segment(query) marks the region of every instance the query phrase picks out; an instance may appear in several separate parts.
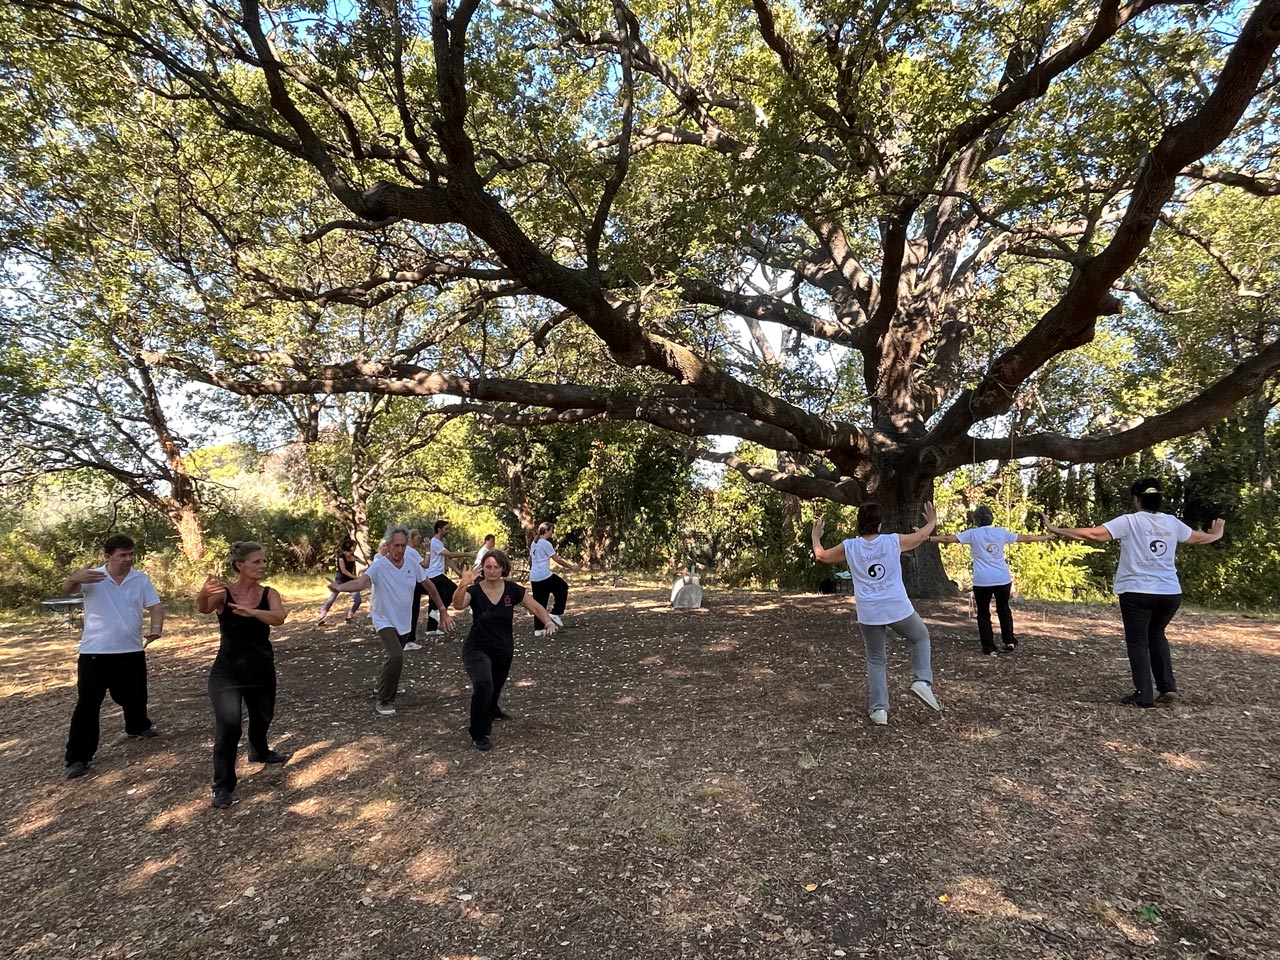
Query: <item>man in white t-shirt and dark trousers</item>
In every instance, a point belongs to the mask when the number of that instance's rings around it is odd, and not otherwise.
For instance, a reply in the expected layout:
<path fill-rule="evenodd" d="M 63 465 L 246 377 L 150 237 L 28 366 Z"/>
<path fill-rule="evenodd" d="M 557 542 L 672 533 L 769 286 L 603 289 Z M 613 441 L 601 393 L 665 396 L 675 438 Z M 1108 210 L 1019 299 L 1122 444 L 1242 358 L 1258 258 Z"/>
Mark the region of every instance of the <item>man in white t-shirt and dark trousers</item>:
<path fill-rule="evenodd" d="M 933 536 L 928 539 L 935 543 L 960 543 L 969 546 L 972 558 L 972 586 L 983 655 L 997 655 L 990 610 L 991 600 L 995 600 L 1004 651 L 1015 651 L 1017 643 L 1010 604 L 1013 578 L 1003 554 L 1007 545 L 1022 542 L 1043 542 L 1053 539 L 1048 535 L 1017 534 L 995 525 L 991 508 L 980 504 L 973 512 L 974 527 L 954 535 Z"/>
<path fill-rule="evenodd" d="M 1176 517 L 1162 512 L 1162 485 L 1158 478 L 1141 478 L 1130 487 L 1134 510 L 1095 527 L 1062 528 L 1050 525 L 1045 515 L 1045 528 L 1051 533 L 1083 541 L 1104 543 L 1114 539 L 1120 542 L 1120 557 L 1112 590 L 1118 597 L 1134 691 L 1120 699 L 1122 705 L 1136 707 L 1171 706 L 1178 698 L 1166 630 L 1181 603 L 1182 592 L 1175 565 L 1175 555 L 1178 544 L 1195 545 L 1211 543 L 1222 538 L 1226 522 L 1221 518 L 1214 520 L 1209 531 L 1195 531 Z"/>
<path fill-rule="evenodd" d="M 147 714 L 146 646 L 161 636 L 164 620 L 163 605 L 148 574 L 134 570 L 135 543 L 128 537 L 117 533 L 104 542 L 105 564 L 75 571 L 63 581 L 64 594 L 82 593 L 84 600 L 83 630 L 77 665 L 77 700 L 71 721 L 65 757 L 67 779 L 84 776 L 98 746 L 100 734 L 100 708 L 107 693 L 122 708 L 126 735 L 133 738 L 150 738 L 158 736 Z M 143 611 L 149 614 L 148 632 L 143 634 Z"/>
<path fill-rule="evenodd" d="M 388 531 L 386 552 L 377 556 L 363 574 L 343 583 L 332 582 L 328 588 L 336 592 L 356 592 L 371 588 L 370 619 L 386 653 L 377 684 L 376 713 L 382 716 L 394 716 L 396 711 L 394 704 L 403 667 L 403 651 L 411 638 L 412 611 L 415 605 L 415 588 L 422 582 L 428 596 L 443 609 L 441 599 L 434 585 L 427 581 L 425 567 L 406 558 L 409 532 L 404 526 L 395 526 Z M 443 612 L 441 622 L 445 630 L 453 627 L 448 612 Z"/>
<path fill-rule="evenodd" d="M 429 543 L 429 551 L 426 571 L 428 579 L 434 584 L 439 596 L 433 600 L 428 613 L 428 636 L 440 636 L 443 632 L 437 624 L 437 615 L 441 609 L 440 600 L 446 605 L 451 603 L 456 590 L 457 585 L 447 574 L 447 561 L 454 559 L 472 559 L 474 555 L 470 552 L 451 551 L 447 549 L 444 540 L 451 524 L 446 520 L 437 520 L 434 525 L 433 536 Z"/>

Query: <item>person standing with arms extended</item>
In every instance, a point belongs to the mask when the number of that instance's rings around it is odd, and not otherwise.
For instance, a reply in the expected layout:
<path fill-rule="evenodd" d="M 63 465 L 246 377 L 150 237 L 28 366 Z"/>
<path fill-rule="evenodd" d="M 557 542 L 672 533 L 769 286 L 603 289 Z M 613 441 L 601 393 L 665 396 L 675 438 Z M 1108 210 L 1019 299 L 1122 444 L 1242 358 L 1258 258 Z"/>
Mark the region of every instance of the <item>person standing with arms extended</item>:
<path fill-rule="evenodd" d="M 261 583 L 267 569 L 263 545 L 252 541 L 236 543 L 231 549 L 229 564 L 238 579 L 229 584 L 214 577 L 208 578 L 194 600 L 198 613 L 216 613 L 219 625 L 220 645 L 209 675 L 208 689 L 215 720 L 213 751 L 212 807 L 230 808 L 237 780 L 235 766 L 242 729 L 242 705 L 248 716 L 249 762 L 273 765 L 286 763 L 290 756 L 270 749 L 266 733 L 274 716 L 277 682 L 270 628 L 284 624 L 287 614 L 278 591 Z"/>
<path fill-rule="evenodd" d="M 443 632 L 437 624 L 437 614 L 452 601 L 457 585 L 447 574 L 447 561 L 454 559 L 473 559 L 473 553 L 447 550 L 444 539 L 450 527 L 450 521 L 441 519 L 435 522 L 433 536 L 429 543 L 429 556 L 426 572 L 428 578 L 435 586 L 439 596 L 444 602 L 437 607 L 439 600 L 433 600 L 428 613 L 428 636 L 440 636 Z"/>
<path fill-rule="evenodd" d="M 483 751 L 491 749 L 490 735 L 493 721 L 511 719 L 499 706 L 499 699 L 510 672 L 514 651 L 513 615 L 515 606 L 524 606 L 537 619 L 546 624 L 546 634 L 554 634 L 557 628 L 544 607 L 531 597 L 525 588 L 507 579 L 512 568 L 509 559 L 503 551 L 492 550 L 483 558 L 479 582 L 473 567 L 464 570 L 451 606 L 459 613 L 471 606 L 472 624 L 462 650 L 463 664 L 473 684 L 470 712 L 469 732 L 476 748 Z"/>
<path fill-rule="evenodd" d="M 1097 526 L 1067 528 L 1052 526 L 1044 515 L 1045 529 L 1054 534 L 1088 542 L 1103 543 L 1113 540 L 1120 541 L 1120 557 L 1112 591 L 1118 595 L 1134 691 L 1120 699 L 1123 705 L 1150 708 L 1157 703 L 1167 706 L 1177 701 L 1177 689 L 1166 631 L 1181 603 L 1182 591 L 1174 563 L 1177 544 L 1199 545 L 1214 542 L 1222 538 L 1226 521 L 1215 518 L 1208 532 L 1194 530 L 1177 518 L 1162 512 L 1162 486 L 1158 478 L 1146 477 L 1130 486 L 1134 510 Z"/>
<path fill-rule="evenodd" d="M 1053 539 L 1050 535 L 1019 534 L 994 525 L 994 515 L 987 505 L 979 505 L 973 512 L 974 526 L 955 535 L 935 535 L 928 539 L 935 543 L 960 543 L 969 547 L 972 559 L 972 584 L 982 652 L 989 656 L 997 654 L 991 617 L 991 600 L 995 600 L 1004 651 L 1015 651 L 1017 643 L 1010 604 L 1013 578 L 1004 556 L 1005 546 L 1016 543 L 1043 542 Z"/>
<path fill-rule="evenodd" d="M 472 566 L 474 571 L 478 574 L 480 574 L 483 560 L 486 555 L 496 549 L 496 537 L 493 533 L 485 536 L 482 546 L 477 550 Z"/>
<path fill-rule="evenodd" d="M 865 503 L 859 507 L 857 517 L 858 536 L 831 548 L 822 546 L 824 523 L 821 518 L 815 520 L 810 538 L 816 560 L 831 564 L 847 563 L 853 581 L 857 620 L 864 643 L 867 676 L 869 717 L 874 725 L 885 725 L 888 721 L 889 697 L 887 674 L 887 629 L 891 628 L 910 643 L 911 668 L 915 678 L 910 687 L 910 692 L 936 712 L 942 710 L 932 691 L 931 648 L 928 630 L 908 598 L 902 578 L 901 555 L 925 542 L 936 525 L 936 513 L 931 502 L 923 505 L 925 525 L 910 534 L 881 534 L 882 512 L 879 503 Z"/>
<path fill-rule="evenodd" d="M 165 618 L 163 606 L 147 573 L 134 570 L 135 544 L 128 536 L 117 534 L 108 538 L 103 545 L 105 561 L 101 566 L 83 568 L 68 575 L 61 586 L 65 595 L 84 595 L 83 629 L 77 664 L 77 699 L 71 721 L 65 756 L 67 780 L 85 776 L 100 741 L 100 708 L 107 693 L 123 709 L 125 733 L 132 738 L 151 739 L 158 735 L 147 713 L 146 647 L 161 637 Z M 143 611 L 149 615 L 148 633 L 143 634 Z"/>
<path fill-rule="evenodd" d="M 536 536 L 530 547 L 530 582 L 534 600 L 549 611 L 550 621 L 539 622 L 535 617 L 533 636 L 539 637 L 547 633 L 543 623 L 552 623 L 559 628 L 564 626 L 562 617 L 567 601 L 568 585 L 560 576 L 552 572 L 551 562 L 574 572 L 581 572 L 582 568 L 559 556 L 550 538 L 553 528 L 551 523 L 545 522 L 538 527 Z"/>
<path fill-rule="evenodd" d="M 344 583 L 356 578 L 357 560 L 355 554 L 355 542 L 348 538 L 343 540 L 336 559 L 335 570 L 335 582 Z M 321 614 L 316 624 L 324 626 L 328 613 L 339 595 L 331 590 L 329 596 L 321 609 Z M 345 622 L 349 623 L 361 605 L 363 596 L 359 591 L 353 594 L 351 606 L 345 618 Z"/>
<path fill-rule="evenodd" d="M 412 612 L 415 606 L 415 586 L 422 582 L 428 595 L 441 610 L 441 625 L 446 631 L 452 628 L 452 622 L 434 585 L 425 579 L 426 573 L 421 564 L 407 561 L 408 529 L 401 525 L 388 529 L 386 553 L 377 556 L 364 573 L 345 583 L 331 583 L 330 589 L 340 592 L 355 592 L 372 588 L 370 603 L 370 619 L 384 648 L 385 656 L 377 684 L 376 713 L 381 716 L 396 715 L 395 700 L 403 667 L 403 651 L 411 639 Z"/>

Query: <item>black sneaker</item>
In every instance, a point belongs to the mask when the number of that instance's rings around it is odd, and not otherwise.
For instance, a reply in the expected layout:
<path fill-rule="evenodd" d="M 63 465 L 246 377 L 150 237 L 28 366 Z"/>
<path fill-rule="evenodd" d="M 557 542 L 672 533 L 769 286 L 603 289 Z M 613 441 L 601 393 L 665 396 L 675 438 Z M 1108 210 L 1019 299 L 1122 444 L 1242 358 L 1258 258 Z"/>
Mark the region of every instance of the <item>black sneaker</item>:
<path fill-rule="evenodd" d="M 230 808 L 234 801 L 232 791 L 221 788 L 214 790 L 212 800 L 212 807 L 216 809 Z"/>
<path fill-rule="evenodd" d="M 131 739 L 146 739 L 155 738 L 159 736 L 158 732 L 151 726 L 137 733 L 126 734 Z"/>
<path fill-rule="evenodd" d="M 290 759 L 291 754 L 279 752 L 272 750 L 262 757 L 250 757 L 250 762 L 265 764 L 278 764 L 283 765 Z"/>
<path fill-rule="evenodd" d="M 75 779 L 83 776 L 87 774 L 89 769 L 89 763 L 82 761 L 77 761 L 71 763 L 66 766 L 66 780 Z"/>
<path fill-rule="evenodd" d="M 1139 702 L 1137 691 L 1119 699 L 1120 704 L 1126 706 L 1131 706 L 1143 708 L 1152 708 L 1155 704 Z"/>
<path fill-rule="evenodd" d="M 1170 707 L 1179 701 L 1179 694 L 1175 691 L 1166 691 L 1159 694 L 1155 699 L 1156 704 L 1163 707 Z"/>
<path fill-rule="evenodd" d="M 486 736 L 487 737 L 473 738 L 473 744 L 478 750 L 485 751 L 492 749 L 492 744 L 490 738 Z"/>
<path fill-rule="evenodd" d="M 1003 645 L 1004 652 L 1014 652 L 1016 649 L 1016 644 L 1007 643 Z"/>

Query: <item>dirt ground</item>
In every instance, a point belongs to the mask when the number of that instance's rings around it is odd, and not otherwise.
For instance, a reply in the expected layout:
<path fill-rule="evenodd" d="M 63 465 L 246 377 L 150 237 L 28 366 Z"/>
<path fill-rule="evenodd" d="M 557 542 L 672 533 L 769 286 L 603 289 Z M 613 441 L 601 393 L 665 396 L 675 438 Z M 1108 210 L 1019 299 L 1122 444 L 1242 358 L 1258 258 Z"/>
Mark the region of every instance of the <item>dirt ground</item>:
<path fill-rule="evenodd" d="M 381 649 L 361 616 L 356 626 L 315 627 L 310 604 L 276 632 L 280 694 L 271 745 L 294 754 L 284 769 L 242 764 L 237 805 L 218 812 L 208 806 L 212 720 L 204 689 L 217 638 L 212 622 L 177 617 L 149 654 L 151 713 L 161 739 L 126 741 L 117 707 L 103 707 L 103 741 L 88 778 L 64 781 L 62 753 L 74 695 L 74 636 L 52 621 L 0 631 L 0 873 L 11 899 L 0 911 L 0 957 L 306 957 L 310 958 L 887 957 L 931 958 L 1280 957 L 1280 760 L 1277 756 L 1280 625 L 1271 620 L 1182 612 L 1171 629 L 1183 704 L 1144 712 L 1114 704 L 1130 687 L 1114 608 L 1030 604 L 1015 608 L 1022 644 L 1016 655 L 980 658 L 975 627 L 961 601 L 920 605 L 932 632 L 940 719 L 911 697 L 904 643 L 892 648 L 890 726 L 876 729 L 865 720 L 865 677 L 848 598 L 708 591 L 706 610 L 680 614 L 653 587 L 575 584 L 563 633 L 536 639 L 522 632 L 505 707 L 516 719 L 495 727 L 493 751 L 476 752 L 464 730 L 469 689 L 454 638 L 408 655 L 398 717 L 378 718 L 371 708 Z"/>

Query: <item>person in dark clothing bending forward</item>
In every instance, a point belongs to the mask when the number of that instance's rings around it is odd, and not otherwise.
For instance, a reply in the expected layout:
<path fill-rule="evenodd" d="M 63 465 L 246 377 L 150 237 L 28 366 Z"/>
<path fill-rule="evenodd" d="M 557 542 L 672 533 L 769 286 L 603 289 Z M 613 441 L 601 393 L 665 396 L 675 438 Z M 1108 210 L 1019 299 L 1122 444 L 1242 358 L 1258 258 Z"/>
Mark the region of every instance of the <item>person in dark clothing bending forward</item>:
<path fill-rule="evenodd" d="M 248 716 L 249 760 L 265 764 L 284 764 L 290 756 L 269 749 L 266 733 L 275 713 L 276 677 L 270 634 L 271 627 L 282 625 L 288 615 L 277 591 L 260 583 L 266 571 L 265 549 L 255 541 L 234 544 L 229 563 L 239 577 L 231 585 L 210 576 L 194 600 L 200 613 L 217 613 L 221 643 L 210 673 L 208 688 L 215 719 L 213 755 L 213 808 L 231 807 L 236 783 L 235 762 L 242 730 L 241 713 L 242 701 Z"/>
<path fill-rule="evenodd" d="M 505 579 L 510 574 L 511 564 L 504 551 L 493 550 L 485 555 L 481 568 L 482 579 L 477 583 L 475 569 L 464 570 L 452 603 L 454 610 L 460 612 L 470 605 L 473 614 L 471 628 L 463 646 L 462 654 L 464 666 L 473 684 L 469 731 L 475 746 L 482 751 L 491 749 L 490 734 L 493 720 L 509 719 L 499 706 L 499 698 L 510 671 L 514 653 L 513 616 L 515 606 L 520 605 L 530 611 L 550 636 L 558 629 L 547 610 L 520 585 Z"/>

